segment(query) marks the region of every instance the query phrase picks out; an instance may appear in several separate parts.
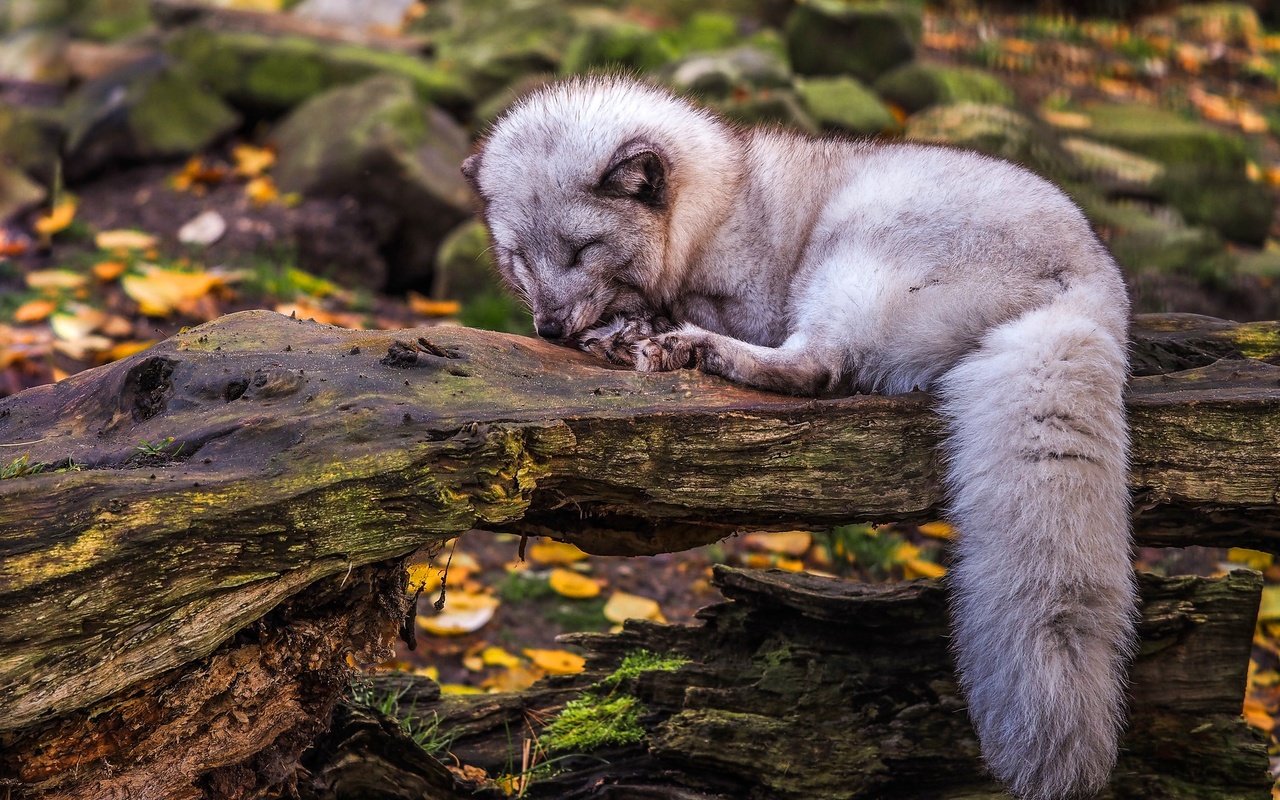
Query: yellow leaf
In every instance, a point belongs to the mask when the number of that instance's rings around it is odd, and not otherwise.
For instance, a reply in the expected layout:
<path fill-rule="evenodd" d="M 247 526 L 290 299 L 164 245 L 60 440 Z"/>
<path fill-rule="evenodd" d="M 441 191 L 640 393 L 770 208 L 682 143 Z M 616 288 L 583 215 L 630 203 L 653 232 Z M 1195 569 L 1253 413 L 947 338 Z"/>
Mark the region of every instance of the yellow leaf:
<path fill-rule="evenodd" d="M 600 594 L 600 585 L 592 579 L 564 568 L 557 568 L 552 570 L 549 579 L 549 584 L 554 591 L 563 596 L 576 599 L 592 598 Z"/>
<path fill-rule="evenodd" d="M 107 315 L 102 311 L 83 305 L 78 305 L 71 310 L 55 314 L 50 317 L 50 326 L 57 337 L 65 341 L 77 341 L 82 339 L 95 331 L 106 321 Z"/>
<path fill-rule="evenodd" d="M 156 236 L 135 230 L 122 229 L 99 232 L 95 237 L 95 246 L 102 250 L 116 250 L 120 251 L 135 250 L 145 250 L 155 247 L 159 241 Z"/>
<path fill-rule="evenodd" d="M 920 548 L 910 542 L 902 542 L 894 551 L 892 558 L 893 562 L 902 563 L 915 558 L 920 554 Z"/>
<path fill-rule="evenodd" d="M 434 681 L 439 681 L 439 668 L 433 665 L 431 666 L 422 667 L 412 670 L 412 674 L 422 677 L 426 677 Z"/>
<path fill-rule="evenodd" d="M 524 649 L 524 654 L 537 666 L 550 674 L 557 675 L 575 674 L 581 672 L 585 665 L 585 658 L 570 652 L 562 650 Z"/>
<path fill-rule="evenodd" d="M 1262 571 L 1273 564 L 1273 556 L 1268 553 L 1242 548 L 1230 548 L 1226 559 L 1231 562 L 1244 565 L 1252 569 Z"/>
<path fill-rule="evenodd" d="M 56 204 L 48 214 L 38 217 L 34 223 L 34 229 L 46 244 L 53 235 L 66 229 L 74 219 L 77 208 L 77 203 L 75 199 L 68 196 Z"/>
<path fill-rule="evenodd" d="M 275 153 L 271 150 L 266 148 L 260 148 L 246 144 L 236 145 L 232 150 L 232 155 L 235 162 L 235 173 L 243 177 L 254 178 L 259 176 L 273 165 L 276 159 Z"/>
<path fill-rule="evenodd" d="M 587 558 L 587 554 L 582 551 L 574 545 L 549 539 L 542 539 L 529 546 L 527 553 L 531 559 L 542 564 L 551 565 L 568 565 Z"/>
<path fill-rule="evenodd" d="M 407 295 L 408 305 L 413 312 L 424 316 L 439 317 L 455 315 L 460 311 L 461 307 L 459 302 L 451 300 L 432 300 L 414 291 L 409 291 Z"/>
<path fill-rule="evenodd" d="M 1261 701 L 1252 696 L 1247 696 L 1244 702 L 1243 713 L 1246 722 L 1251 726 L 1267 732 L 1271 731 L 1274 725 L 1274 721 Z"/>
<path fill-rule="evenodd" d="M 194 273 L 181 272 L 152 266 L 141 274 L 130 274 L 123 277 L 121 283 L 125 293 L 139 305 L 140 312 L 146 316 L 159 317 L 168 316 L 185 303 L 202 297 L 224 282 L 222 277 L 200 272 Z"/>
<path fill-rule="evenodd" d="M 103 261 L 94 264 L 92 270 L 96 278 L 103 282 L 109 282 L 113 281 L 122 275 L 126 269 L 126 265 L 122 262 L 118 261 Z"/>
<path fill-rule="evenodd" d="M 1266 622 L 1280 620 L 1280 585 L 1268 585 L 1263 588 L 1261 602 L 1258 614 L 1258 622 Z"/>
<path fill-rule="evenodd" d="M 923 524 L 918 526 L 919 533 L 932 538 L 943 539 L 948 539 L 952 538 L 954 534 L 954 530 L 952 526 L 945 522 L 937 521 Z"/>
<path fill-rule="evenodd" d="M 63 269 L 36 270 L 26 275 L 26 283 L 29 288 L 41 290 L 68 290 L 83 287 L 88 283 L 85 275 Z"/>
<path fill-rule="evenodd" d="M 497 599 L 484 594 L 460 592 L 450 592 L 447 596 L 444 612 L 431 617 L 421 616 L 417 618 L 418 625 L 428 633 L 438 636 L 462 635 L 479 630 L 491 620 L 499 604 Z"/>
<path fill-rule="evenodd" d="M 482 650 L 480 655 L 483 664 L 490 666 L 496 666 L 510 669 L 518 665 L 520 661 L 518 657 L 497 646 L 488 646 Z"/>
<path fill-rule="evenodd" d="M 262 206 L 268 204 L 279 197 L 279 192 L 270 176 L 265 175 L 252 179 L 245 187 L 245 194 L 255 206 Z"/>
<path fill-rule="evenodd" d="M 804 571 L 805 566 L 803 561 L 793 558 L 781 557 L 776 560 L 775 566 L 780 569 L 791 572 L 799 572 Z"/>
<path fill-rule="evenodd" d="M 1088 115 L 1078 112 L 1060 111 L 1045 109 L 1040 111 L 1040 116 L 1048 123 L 1056 127 L 1071 130 L 1083 130 L 1092 127 L 1092 120 Z"/>
<path fill-rule="evenodd" d="M 407 592 L 416 593 L 420 589 L 424 592 L 433 592 L 439 588 L 441 582 L 440 569 L 429 563 L 419 563 L 408 566 L 408 573 Z"/>
<path fill-rule="evenodd" d="M 132 340 L 118 343 L 104 353 L 103 357 L 107 361 L 114 361 L 129 357 L 150 347 L 155 344 L 155 340 Z"/>
<path fill-rule="evenodd" d="M 928 578 L 935 579 L 943 577 L 946 573 L 945 567 L 923 559 L 911 558 L 903 562 L 904 574 L 908 579 L 917 578 Z"/>
<path fill-rule="evenodd" d="M 603 614 L 607 620 L 617 623 L 621 623 L 628 619 L 643 619 L 664 622 L 666 621 L 657 602 L 649 598 L 623 592 L 614 592 L 610 597 L 603 610 Z"/>
<path fill-rule="evenodd" d="M 482 688 L 490 691 L 501 692 L 523 691 L 546 674 L 546 671 L 533 666 L 518 663 L 514 667 L 502 670 L 487 677 L 481 683 Z"/>
<path fill-rule="evenodd" d="M 484 690 L 478 687 L 461 684 L 440 684 L 440 690 L 443 695 L 474 695 L 485 694 Z"/>
<path fill-rule="evenodd" d="M 812 534 L 806 531 L 788 531 L 790 532 L 770 533 L 766 532 L 752 533 L 744 537 L 744 542 L 749 548 L 796 557 L 803 555 L 809 550 L 812 542 Z"/>
<path fill-rule="evenodd" d="M 56 304 L 51 301 L 41 299 L 26 302 L 15 310 L 13 316 L 14 321 L 20 323 L 32 323 L 41 321 L 49 317 L 56 309 Z"/>
<path fill-rule="evenodd" d="M 753 569 L 766 569 L 773 566 L 773 560 L 771 556 L 761 553 L 747 553 L 744 559 L 744 565 Z"/>

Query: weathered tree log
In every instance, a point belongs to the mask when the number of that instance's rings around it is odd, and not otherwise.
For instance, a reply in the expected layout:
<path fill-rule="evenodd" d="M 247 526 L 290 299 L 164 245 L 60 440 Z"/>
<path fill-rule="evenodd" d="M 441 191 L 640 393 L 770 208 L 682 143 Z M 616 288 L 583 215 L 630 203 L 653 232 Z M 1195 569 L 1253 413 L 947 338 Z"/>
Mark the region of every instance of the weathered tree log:
<path fill-rule="evenodd" d="M 382 692 L 395 692 L 416 724 L 435 723 L 454 737 L 449 749 L 455 758 L 494 777 L 520 771 L 526 738 L 534 741 L 568 701 L 587 695 L 638 698 L 644 741 L 582 753 L 544 752 L 539 759 L 556 758 L 555 770 L 534 773 L 526 798 L 685 798 L 689 800 L 855 798 L 886 800 L 1007 798 L 986 774 L 954 680 L 947 644 L 944 591 L 933 582 L 870 586 L 779 572 L 721 570 L 714 579 L 730 601 L 701 611 L 701 627 L 630 623 L 622 634 L 585 634 L 568 637 L 588 649 L 588 669 L 578 676 L 547 680 L 522 693 L 441 698 L 433 682 L 401 674 L 374 678 Z M 1238 572 L 1221 579 L 1143 577 L 1143 647 L 1132 673 L 1132 716 L 1108 800 L 1264 799 L 1271 795 L 1263 738 L 1240 720 L 1239 707 L 1260 580 L 1256 573 Z M 366 728 L 358 746 L 329 744 L 306 756 L 309 776 L 300 789 L 314 800 L 346 800 L 360 795 L 343 778 L 362 775 L 364 796 L 394 796 L 393 787 L 425 781 L 411 758 L 387 758 L 389 752 L 424 756 L 416 746 L 385 733 L 373 747 Z M 612 686 L 604 682 L 628 653 L 642 650 L 689 660 L 676 671 L 651 671 Z M 436 784 L 425 796 L 437 800 L 472 796 L 473 789 Z M 336 738 L 349 743 L 345 720 Z"/>
<path fill-rule="evenodd" d="M 941 429 L 925 394 L 816 401 L 747 391 L 695 372 L 643 375 L 604 367 L 582 355 L 529 339 L 455 328 L 358 333 L 260 312 L 244 312 L 184 332 L 139 355 L 0 402 L 0 467 L 16 456 L 65 470 L 0 481 L 0 738 L 0 773 L 60 739 L 69 719 L 99 720 L 92 709 L 113 707 L 131 693 L 172 685 L 235 648 L 242 633 L 286 601 L 297 604 L 319 586 L 476 526 L 555 534 L 597 552 L 634 553 L 677 550 L 714 540 L 735 529 L 935 518 L 942 513 L 936 447 Z M 1139 540 L 1165 544 L 1240 544 L 1276 549 L 1280 501 L 1280 366 L 1280 327 L 1177 316 L 1141 319 L 1133 343 L 1139 371 L 1129 397 Z M 127 721 L 86 732 L 82 746 L 96 736 L 142 735 Z M 311 642 L 316 665 L 341 664 L 337 649 Z M 373 618 L 347 616 L 342 623 L 368 629 Z M 234 754 L 199 771 L 242 764 Z"/>

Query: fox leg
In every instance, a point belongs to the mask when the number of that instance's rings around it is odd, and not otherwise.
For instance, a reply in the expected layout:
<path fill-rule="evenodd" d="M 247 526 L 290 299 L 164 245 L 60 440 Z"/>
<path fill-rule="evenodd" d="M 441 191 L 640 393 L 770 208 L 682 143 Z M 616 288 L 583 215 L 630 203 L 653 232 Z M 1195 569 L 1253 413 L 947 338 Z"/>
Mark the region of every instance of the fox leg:
<path fill-rule="evenodd" d="M 838 356 L 824 357 L 823 353 L 810 347 L 804 336 L 792 335 L 777 349 L 753 344 L 691 325 L 685 325 L 675 330 L 645 339 L 637 343 L 633 352 L 636 371 L 667 371 L 690 367 L 759 389 L 790 394 L 814 396 L 834 392 L 845 378 L 842 358 Z"/>

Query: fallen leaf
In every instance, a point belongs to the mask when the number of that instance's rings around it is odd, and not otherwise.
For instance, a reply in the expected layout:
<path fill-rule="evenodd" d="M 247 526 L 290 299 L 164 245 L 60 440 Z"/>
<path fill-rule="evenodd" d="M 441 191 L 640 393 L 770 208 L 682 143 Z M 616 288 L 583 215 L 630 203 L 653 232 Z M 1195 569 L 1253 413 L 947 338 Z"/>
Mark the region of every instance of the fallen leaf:
<path fill-rule="evenodd" d="M 497 646 L 488 646 L 483 649 L 480 654 L 481 660 L 484 665 L 501 667 L 510 669 L 520 664 L 520 659 L 516 656 Z"/>
<path fill-rule="evenodd" d="M 1259 571 L 1264 570 L 1273 563 L 1274 557 L 1268 553 L 1242 548 L 1229 548 L 1227 555 L 1227 560 L 1234 563 L 1243 565 Z"/>
<path fill-rule="evenodd" d="M 407 570 L 408 575 L 407 590 L 412 595 L 420 590 L 424 592 L 433 592 L 438 589 L 441 583 L 440 569 L 432 564 L 423 562 L 410 565 Z"/>
<path fill-rule="evenodd" d="M 466 634 L 479 630 L 491 620 L 499 604 L 497 599 L 488 595 L 476 593 L 450 592 L 447 596 L 444 611 L 434 616 L 418 616 L 417 621 L 419 626 L 428 633 L 438 636 L 449 636 Z"/>
<path fill-rule="evenodd" d="M 523 653 L 538 667 L 553 675 L 566 675 L 580 673 L 585 665 L 585 659 L 581 656 L 562 650 L 525 649 Z"/>
<path fill-rule="evenodd" d="M 200 156 L 193 156 L 185 164 L 181 172 L 173 178 L 171 186 L 178 191 L 198 190 L 194 193 L 202 194 L 206 186 L 218 184 L 225 180 L 228 174 L 227 167 L 219 164 L 207 163 Z"/>
<path fill-rule="evenodd" d="M 19 233 L 0 228 L 0 258 L 4 258 L 20 256 L 28 252 L 30 248 L 30 240 L 23 236 Z"/>
<path fill-rule="evenodd" d="M 781 557 L 776 560 L 774 566 L 779 569 L 790 572 L 803 572 L 806 566 L 802 560 L 794 558 Z"/>
<path fill-rule="evenodd" d="M 1257 618 L 1259 622 L 1266 622 L 1280 619 L 1280 585 L 1268 585 L 1263 588 L 1260 606 Z"/>
<path fill-rule="evenodd" d="M 279 192 L 271 177 L 265 175 L 252 179 L 245 187 L 245 194 L 256 207 L 266 205 L 279 198 Z"/>
<path fill-rule="evenodd" d="M 156 236 L 141 231 L 124 229 L 99 232 L 95 237 L 95 246 L 102 250 L 116 251 L 139 250 L 145 250 L 157 246 L 158 240 Z"/>
<path fill-rule="evenodd" d="M 26 283 L 29 288 L 41 290 L 68 290 L 82 287 L 87 284 L 87 277 L 82 274 L 63 269 L 49 269 L 30 272 L 26 276 Z"/>
<path fill-rule="evenodd" d="M 1045 109 L 1040 112 L 1041 118 L 1055 127 L 1071 130 L 1083 130 L 1091 127 L 1092 121 L 1088 115 L 1078 112 L 1058 111 Z"/>
<path fill-rule="evenodd" d="M 565 566 L 586 559 L 588 555 L 572 544 L 550 539 L 541 539 L 529 546 L 527 552 L 529 558 L 541 564 Z"/>
<path fill-rule="evenodd" d="M 256 178 L 274 165 L 276 158 L 275 154 L 271 149 L 261 148 L 246 144 L 240 144 L 232 148 L 232 156 L 235 162 L 234 174 L 249 178 Z"/>
<path fill-rule="evenodd" d="M 603 614 L 607 620 L 616 623 L 621 623 L 628 619 L 642 619 L 662 622 L 666 621 L 657 602 L 649 598 L 623 592 L 614 592 L 610 597 L 603 610 Z"/>
<path fill-rule="evenodd" d="M 905 577 L 909 579 L 922 578 L 938 579 L 946 575 L 946 568 L 940 565 L 920 558 L 910 558 L 903 562 L 903 569 Z"/>
<path fill-rule="evenodd" d="M 77 208 L 76 199 L 67 196 L 52 207 L 48 214 L 39 216 L 34 223 L 34 229 L 41 236 L 41 241 L 47 245 L 53 235 L 66 229 L 74 219 Z"/>
<path fill-rule="evenodd" d="M 600 594 L 601 589 L 599 584 L 590 578 L 567 569 L 561 568 L 552 569 L 549 579 L 549 584 L 554 591 L 565 597 L 576 599 L 585 599 L 595 597 Z"/>
<path fill-rule="evenodd" d="M 68 310 L 54 314 L 50 318 L 50 327 L 58 338 L 67 341 L 77 341 L 98 330 L 107 320 L 107 313 L 82 304 L 78 304 Z"/>
<path fill-rule="evenodd" d="M 164 317 L 171 314 L 185 303 L 201 298 L 223 283 L 223 277 L 203 272 L 183 272 L 151 266 L 139 274 L 124 275 L 120 283 L 127 295 L 137 303 L 142 314 L 153 317 Z"/>
<path fill-rule="evenodd" d="M 206 210 L 182 225 L 177 234 L 178 240 L 183 243 L 207 246 L 217 241 L 225 234 L 227 227 L 226 220 L 215 210 Z"/>
<path fill-rule="evenodd" d="M 131 340 L 117 343 L 104 353 L 103 357 L 107 362 L 119 360 L 130 356 L 147 349 L 156 343 L 155 340 Z"/>
<path fill-rule="evenodd" d="M 413 312 L 424 316 L 437 317 L 456 315 L 461 309 L 461 303 L 451 300 L 432 300 L 414 291 L 409 291 L 406 296 L 410 308 Z"/>
<path fill-rule="evenodd" d="M 1262 702 L 1253 696 L 1246 696 L 1243 707 L 1243 715 L 1248 725 L 1270 733 L 1274 726 L 1274 721 Z"/>
<path fill-rule="evenodd" d="M 954 529 L 949 523 L 938 521 L 923 524 L 918 526 L 919 533 L 932 538 L 943 539 L 951 539 L 954 534 Z"/>
<path fill-rule="evenodd" d="M 749 548 L 796 557 L 801 556 L 808 551 L 812 543 L 812 534 L 807 531 L 791 531 L 775 533 L 765 532 L 751 533 L 744 537 L 744 542 Z"/>
<path fill-rule="evenodd" d="M 468 685 L 447 683 L 439 685 L 442 695 L 475 695 L 484 694 L 486 691 L 478 687 Z"/>
<path fill-rule="evenodd" d="M 127 268 L 126 264 L 120 261 L 102 261 L 93 265 L 92 270 L 96 278 L 104 283 L 113 281 L 121 276 Z"/>
<path fill-rule="evenodd" d="M 14 311 L 13 318 L 16 323 L 32 323 L 39 322 L 49 317 L 57 308 L 56 304 L 49 300 L 40 299 L 29 301 L 21 305 Z"/>
<path fill-rule="evenodd" d="M 548 673 L 544 670 L 528 664 L 519 663 L 510 669 L 504 669 L 486 677 L 481 683 L 481 687 L 487 690 L 497 692 L 506 692 L 523 691 Z"/>

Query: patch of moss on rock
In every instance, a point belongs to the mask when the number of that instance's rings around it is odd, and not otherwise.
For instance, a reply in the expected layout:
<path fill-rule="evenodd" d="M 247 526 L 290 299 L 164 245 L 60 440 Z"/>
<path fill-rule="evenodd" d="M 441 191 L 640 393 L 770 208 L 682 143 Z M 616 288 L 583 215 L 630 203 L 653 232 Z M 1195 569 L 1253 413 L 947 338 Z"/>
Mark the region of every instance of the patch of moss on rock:
<path fill-rule="evenodd" d="M 645 710 L 635 697 L 623 694 L 604 697 L 588 693 L 568 703 L 544 729 L 539 742 L 550 753 L 586 753 L 608 746 L 623 746 L 642 742 L 646 735 L 640 724 L 640 717 Z"/>
<path fill-rule="evenodd" d="M 912 62 L 897 68 L 878 79 L 874 87 L 877 93 L 886 100 L 899 106 L 909 112 L 914 113 L 930 106 L 969 102 L 982 104 L 1009 105 L 1014 102 L 1014 95 L 1007 85 L 996 75 L 976 68 L 947 66 Z"/>
<path fill-rule="evenodd" d="M 912 59 L 922 31 L 921 9 L 917 4 L 882 0 L 847 4 L 838 0 L 801 0 L 786 19 L 785 32 L 791 63 L 797 73 L 805 75 L 849 75 L 870 83 L 892 69 Z"/>
<path fill-rule="evenodd" d="M 811 78 L 797 81 L 797 91 L 809 114 L 822 129 L 830 131 L 841 131 L 860 135 L 880 133 L 895 128 L 897 123 L 893 115 L 874 93 L 856 79 L 849 77 Z"/>

